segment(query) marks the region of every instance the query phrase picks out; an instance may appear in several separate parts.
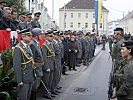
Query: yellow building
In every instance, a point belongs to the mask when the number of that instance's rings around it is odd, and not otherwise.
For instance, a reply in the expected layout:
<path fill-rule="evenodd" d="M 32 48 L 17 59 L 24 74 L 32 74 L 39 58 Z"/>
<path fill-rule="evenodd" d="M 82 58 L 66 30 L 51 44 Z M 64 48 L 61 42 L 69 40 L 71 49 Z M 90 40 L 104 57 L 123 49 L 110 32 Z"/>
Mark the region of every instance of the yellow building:
<path fill-rule="evenodd" d="M 59 9 L 59 25 L 61 30 L 65 30 L 82 31 L 86 32 L 90 31 L 90 32 L 94 29 L 96 29 L 95 20 L 95 15 L 94 4 L 94 0 L 72 0 L 63 7 Z M 102 9 L 102 20 L 100 25 L 99 26 L 99 34 L 104 33 L 102 32 L 107 33 L 108 26 L 107 22 L 108 24 L 108 12 L 109 12 L 104 6 Z"/>

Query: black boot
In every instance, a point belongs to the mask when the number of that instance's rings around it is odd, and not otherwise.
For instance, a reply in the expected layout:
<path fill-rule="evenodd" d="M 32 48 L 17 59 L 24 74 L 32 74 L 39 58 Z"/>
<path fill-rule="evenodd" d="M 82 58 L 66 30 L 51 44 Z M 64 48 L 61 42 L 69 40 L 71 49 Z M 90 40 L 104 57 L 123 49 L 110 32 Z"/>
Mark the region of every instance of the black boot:
<path fill-rule="evenodd" d="M 36 92 L 35 91 L 31 91 L 31 95 L 30 100 L 36 100 Z"/>

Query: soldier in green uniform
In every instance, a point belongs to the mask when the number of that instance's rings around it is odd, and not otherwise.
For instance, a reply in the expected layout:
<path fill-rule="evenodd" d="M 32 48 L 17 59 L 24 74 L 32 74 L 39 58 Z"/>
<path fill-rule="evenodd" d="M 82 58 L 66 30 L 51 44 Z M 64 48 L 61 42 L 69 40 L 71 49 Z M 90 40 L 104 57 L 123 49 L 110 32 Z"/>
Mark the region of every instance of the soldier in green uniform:
<path fill-rule="evenodd" d="M 30 96 L 31 92 L 34 79 L 33 68 L 33 55 L 30 48 L 29 47 L 28 43 L 30 42 L 30 34 L 29 30 L 25 30 L 20 32 L 21 34 L 21 40 L 19 44 L 15 47 L 13 55 L 13 62 L 15 77 L 17 84 L 18 82 L 17 89 L 17 100 L 29 100 L 30 98 Z"/>
<path fill-rule="evenodd" d="M 45 38 L 46 40 L 42 47 L 42 53 L 44 62 L 43 71 L 44 76 L 43 77 L 43 81 L 45 84 L 48 90 L 47 92 L 45 89 L 44 92 L 44 98 L 51 99 L 51 98 L 48 93 L 49 90 L 49 93 L 51 91 L 53 78 L 55 68 L 54 64 L 55 60 L 55 54 L 53 45 L 52 41 L 53 39 L 53 35 L 52 30 L 48 30 L 45 34 Z M 50 94 L 53 98 L 54 96 Z"/>
<path fill-rule="evenodd" d="M 117 96 L 117 100 L 133 100 L 133 41 L 126 41 L 128 42 L 124 42 L 121 46 L 122 46 L 121 51 L 122 57 L 126 59 L 126 61 L 116 74 L 117 79 L 119 79 L 119 86 L 117 91 L 115 92 L 117 93 L 113 93 L 112 98 L 116 98 Z"/>
<path fill-rule="evenodd" d="M 25 20 L 26 17 L 24 11 L 23 13 L 19 14 L 19 30 L 23 30 L 26 29 Z"/>
<path fill-rule="evenodd" d="M 113 65 L 112 67 L 112 71 L 110 77 L 110 81 L 113 85 L 114 89 L 116 86 L 116 92 L 118 89 L 119 85 L 119 81 L 116 77 L 115 79 L 115 75 L 119 70 L 121 65 L 121 61 L 122 63 L 124 59 L 121 54 L 121 45 L 124 41 L 123 37 L 124 31 L 122 28 L 116 28 L 114 31 L 114 39 L 116 40 L 116 44 L 115 42 L 112 49 L 112 59 L 114 67 Z"/>
<path fill-rule="evenodd" d="M 26 20 L 25 24 L 27 28 L 31 28 L 31 23 L 32 17 L 32 13 L 27 13 L 26 16 Z"/>
<path fill-rule="evenodd" d="M 34 15 L 34 17 L 33 21 L 31 21 L 32 30 L 34 28 L 41 28 L 41 26 L 38 20 L 40 19 L 41 12 L 40 14 L 40 12 L 36 12 Z"/>
<path fill-rule="evenodd" d="M 33 30 L 32 28 L 31 34 L 32 32 L 33 40 L 29 43 L 31 44 L 29 44 L 33 54 L 34 65 L 35 67 L 35 72 L 36 78 L 33 85 L 31 96 L 31 100 L 36 100 L 36 92 L 38 88 L 40 85 L 41 79 L 43 75 L 42 66 L 44 63 L 43 64 L 43 59 L 41 49 L 39 42 L 41 40 L 42 36 L 41 37 L 42 33 L 42 32 L 40 28 L 34 28 Z"/>

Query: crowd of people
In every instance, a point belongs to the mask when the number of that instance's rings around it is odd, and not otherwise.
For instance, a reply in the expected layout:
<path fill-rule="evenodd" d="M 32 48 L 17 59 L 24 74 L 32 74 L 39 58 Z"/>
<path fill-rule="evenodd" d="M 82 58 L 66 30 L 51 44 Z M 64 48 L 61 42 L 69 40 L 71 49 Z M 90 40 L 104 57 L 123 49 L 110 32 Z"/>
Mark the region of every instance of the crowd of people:
<path fill-rule="evenodd" d="M 44 95 L 42 96 L 45 98 L 50 99 L 54 97 L 60 93 L 60 89 L 62 88 L 59 84 L 61 77 L 62 74 L 67 76 L 67 70 L 71 71 L 72 70 L 77 71 L 76 67 L 80 67 L 82 64 L 86 66 L 88 66 L 91 61 L 93 60 L 97 42 L 96 35 L 89 32 L 85 34 L 81 31 L 77 32 L 75 31 L 73 32 L 69 30 L 67 31 L 61 31 L 53 29 L 48 29 L 46 32 L 42 33 L 41 26 L 38 21 L 40 17 L 41 13 L 39 12 L 34 13 L 34 18 L 32 18 L 32 13 L 24 13 L 18 14 L 16 9 L 16 5 L 12 5 L 11 7 L 6 7 L 6 2 L 0 2 L 0 30 L 5 30 L 10 31 L 11 35 L 10 45 L 12 49 L 12 47 L 14 47 L 13 52 L 13 64 L 14 70 L 15 80 L 17 83 L 17 100 L 36 100 L 36 96 L 37 90 L 40 85 L 44 85 L 42 86 L 46 89 L 42 91 Z M 45 41 L 42 46 L 40 46 L 39 41 L 41 41 L 42 37 L 43 34 L 45 38 Z M 17 35 L 20 34 L 21 38 L 20 42 L 18 42 Z M 32 36 L 32 41 L 31 38 L 31 34 Z"/>

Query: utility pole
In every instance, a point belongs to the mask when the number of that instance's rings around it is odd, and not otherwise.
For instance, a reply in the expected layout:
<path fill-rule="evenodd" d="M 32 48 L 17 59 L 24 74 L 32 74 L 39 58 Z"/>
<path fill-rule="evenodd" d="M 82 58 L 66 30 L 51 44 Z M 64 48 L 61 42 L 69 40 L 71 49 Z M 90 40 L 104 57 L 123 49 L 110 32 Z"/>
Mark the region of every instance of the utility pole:
<path fill-rule="evenodd" d="M 66 20 L 65 22 L 66 16 L 66 4 L 64 2 L 64 32 L 65 30 L 65 26 Z"/>
<path fill-rule="evenodd" d="M 30 0 L 29 1 L 29 13 L 30 11 Z"/>
<path fill-rule="evenodd" d="M 54 0 L 52 0 L 52 22 L 51 20 L 52 24 L 51 22 L 51 28 L 53 28 L 54 20 Z"/>

